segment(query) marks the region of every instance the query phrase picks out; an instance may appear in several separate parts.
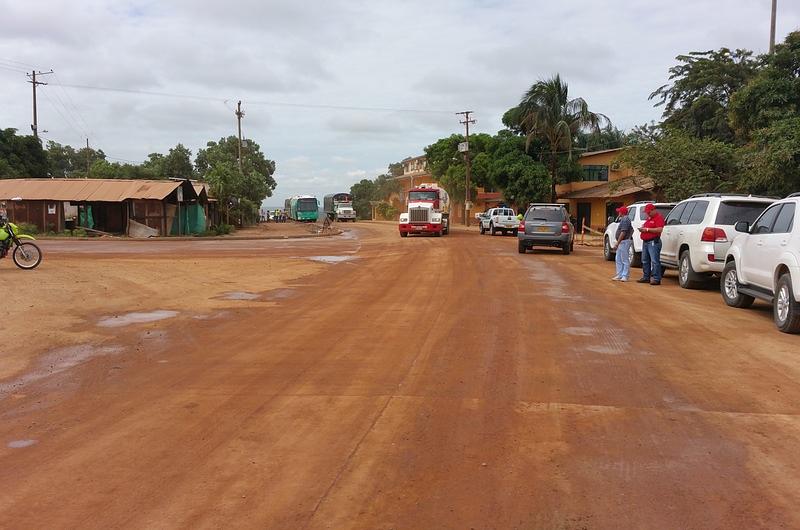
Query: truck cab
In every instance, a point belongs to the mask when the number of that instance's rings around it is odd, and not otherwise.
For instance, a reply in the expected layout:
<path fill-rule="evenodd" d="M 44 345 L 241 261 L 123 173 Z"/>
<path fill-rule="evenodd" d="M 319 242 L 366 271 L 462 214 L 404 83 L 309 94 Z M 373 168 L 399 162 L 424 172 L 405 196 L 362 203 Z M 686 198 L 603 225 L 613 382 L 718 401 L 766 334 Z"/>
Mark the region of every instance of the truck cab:
<path fill-rule="evenodd" d="M 449 196 L 445 190 L 436 184 L 423 184 L 408 191 L 407 199 L 408 209 L 400 214 L 399 225 L 399 230 L 401 237 L 406 237 L 410 234 L 430 234 L 438 237 L 449 233 Z"/>

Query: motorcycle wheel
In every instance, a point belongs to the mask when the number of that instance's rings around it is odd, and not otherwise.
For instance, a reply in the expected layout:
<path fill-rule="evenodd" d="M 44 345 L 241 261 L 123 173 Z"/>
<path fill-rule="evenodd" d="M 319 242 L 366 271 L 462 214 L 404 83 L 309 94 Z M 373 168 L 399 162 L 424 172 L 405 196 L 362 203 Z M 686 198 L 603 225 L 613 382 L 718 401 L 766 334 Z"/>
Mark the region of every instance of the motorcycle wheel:
<path fill-rule="evenodd" d="M 15 264 L 18 267 L 25 270 L 32 270 L 39 266 L 42 260 L 42 253 L 38 246 L 33 243 L 27 242 L 19 244 L 14 250 L 12 257 Z"/>

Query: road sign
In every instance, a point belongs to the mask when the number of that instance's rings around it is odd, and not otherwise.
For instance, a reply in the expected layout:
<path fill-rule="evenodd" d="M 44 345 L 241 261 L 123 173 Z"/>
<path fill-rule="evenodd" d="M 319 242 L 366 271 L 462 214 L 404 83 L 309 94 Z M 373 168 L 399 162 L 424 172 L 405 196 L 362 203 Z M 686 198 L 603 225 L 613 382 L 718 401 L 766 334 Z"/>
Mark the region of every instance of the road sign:
<path fill-rule="evenodd" d="M 467 142 L 460 142 L 458 146 L 458 151 L 463 153 L 464 152 L 468 152 L 469 150 L 469 143 Z"/>

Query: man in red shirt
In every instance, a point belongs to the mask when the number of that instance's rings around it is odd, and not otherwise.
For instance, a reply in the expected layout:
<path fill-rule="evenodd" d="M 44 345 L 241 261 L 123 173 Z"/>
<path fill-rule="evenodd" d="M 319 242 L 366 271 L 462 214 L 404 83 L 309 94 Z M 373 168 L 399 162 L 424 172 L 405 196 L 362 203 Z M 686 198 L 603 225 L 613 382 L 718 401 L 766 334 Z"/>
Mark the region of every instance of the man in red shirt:
<path fill-rule="evenodd" d="M 648 218 L 639 229 L 643 243 L 642 258 L 643 276 L 638 281 L 638 283 L 650 283 L 650 285 L 661 285 L 662 269 L 660 261 L 660 254 L 662 246 L 661 235 L 665 222 L 663 217 L 656 209 L 654 204 L 649 203 L 643 208 Z"/>

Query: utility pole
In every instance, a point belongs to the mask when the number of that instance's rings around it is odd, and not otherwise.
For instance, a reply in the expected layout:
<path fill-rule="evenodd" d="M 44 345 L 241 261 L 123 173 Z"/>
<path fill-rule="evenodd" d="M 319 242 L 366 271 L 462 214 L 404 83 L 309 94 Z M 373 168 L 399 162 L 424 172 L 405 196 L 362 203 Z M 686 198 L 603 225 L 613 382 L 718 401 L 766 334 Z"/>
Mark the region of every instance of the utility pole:
<path fill-rule="evenodd" d="M 775 44 L 776 22 L 777 0 L 772 0 L 771 24 L 769 53 L 770 55 L 774 53 Z"/>
<path fill-rule="evenodd" d="M 31 126 L 34 138 L 38 138 L 38 124 L 37 101 L 37 85 L 46 85 L 48 84 L 37 80 L 35 76 L 53 74 L 52 68 L 49 72 L 43 72 L 34 70 L 29 74 L 25 74 L 32 80 L 27 82 L 32 83 L 33 101 L 33 123 Z"/>
<path fill-rule="evenodd" d="M 238 165 L 240 173 L 242 173 L 242 138 L 241 121 L 245 114 L 241 109 L 241 101 L 238 101 L 237 108 L 235 114 L 237 118 L 238 126 Z"/>
<path fill-rule="evenodd" d="M 90 155 L 89 140 L 87 137 L 86 142 L 86 175 L 88 179 L 90 176 L 90 162 L 91 158 Z"/>
<path fill-rule="evenodd" d="M 459 122 L 465 126 L 465 145 L 463 151 L 459 145 L 459 149 L 464 153 L 466 169 L 465 209 L 465 226 L 470 227 L 470 220 L 469 215 L 471 208 L 470 200 L 471 201 L 470 193 L 471 183 L 471 161 L 469 155 L 469 125 L 476 123 L 476 120 L 469 118 L 473 111 L 462 111 L 455 114 L 464 116 L 464 120 Z"/>

